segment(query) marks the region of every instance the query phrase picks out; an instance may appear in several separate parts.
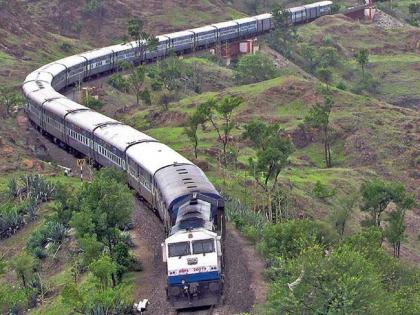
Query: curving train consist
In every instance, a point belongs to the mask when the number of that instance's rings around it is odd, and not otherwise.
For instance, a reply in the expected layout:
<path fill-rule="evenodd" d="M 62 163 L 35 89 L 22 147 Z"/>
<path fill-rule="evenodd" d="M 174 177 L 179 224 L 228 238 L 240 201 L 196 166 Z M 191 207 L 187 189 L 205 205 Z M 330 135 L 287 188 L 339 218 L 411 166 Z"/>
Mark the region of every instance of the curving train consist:
<path fill-rule="evenodd" d="M 223 292 L 223 262 L 224 206 L 223 198 L 209 181 L 200 168 L 167 146 L 141 132 L 68 99 L 58 92 L 66 87 L 96 75 L 114 70 L 122 60 L 137 63 L 150 62 L 158 58 L 164 58 L 169 51 L 182 53 L 207 47 L 214 44 L 252 37 L 270 31 L 273 27 L 272 14 L 263 15 L 210 25 L 185 31 L 158 36 L 159 43 L 155 51 L 146 51 L 140 55 L 140 50 L 135 42 L 98 49 L 59 60 L 46 65 L 28 75 L 23 85 L 23 91 L 27 100 L 26 113 L 38 130 L 48 135 L 57 143 L 64 147 L 80 153 L 102 166 L 116 167 L 127 173 L 129 184 L 159 213 L 168 236 L 162 246 L 163 261 L 167 263 L 167 296 L 171 304 L 176 308 L 182 308 L 218 304 Z M 297 8 L 289 9 L 291 21 L 295 24 L 330 13 L 331 1 L 324 1 Z"/>

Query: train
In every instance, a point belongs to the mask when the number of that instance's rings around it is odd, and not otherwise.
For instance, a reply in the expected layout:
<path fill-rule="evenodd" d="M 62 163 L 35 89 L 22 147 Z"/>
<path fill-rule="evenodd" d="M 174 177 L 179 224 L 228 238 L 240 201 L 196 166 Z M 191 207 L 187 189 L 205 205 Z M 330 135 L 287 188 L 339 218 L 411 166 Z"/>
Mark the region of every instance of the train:
<path fill-rule="evenodd" d="M 158 44 L 154 50 L 139 49 L 139 43 L 133 42 L 97 49 L 52 62 L 27 75 L 22 87 L 26 102 L 25 110 L 29 119 L 37 129 L 61 146 L 82 155 L 101 166 L 114 167 L 127 173 L 128 183 L 159 215 L 162 220 L 167 237 L 162 244 L 162 258 L 167 268 L 167 297 L 171 305 L 177 309 L 220 304 L 223 293 L 224 279 L 224 254 L 223 241 L 225 234 L 224 199 L 199 167 L 172 149 L 153 138 L 131 127 L 68 99 L 58 92 L 69 86 L 80 83 L 94 76 L 110 72 L 118 68 L 121 60 L 137 64 L 149 62 L 165 57 L 172 51 L 178 54 L 209 47 L 215 44 L 254 37 L 270 31 L 275 27 L 270 13 L 256 16 L 210 25 L 179 32 L 157 36 Z M 325 1 L 289 9 L 291 22 L 298 23 L 330 13 L 332 1 Z"/>

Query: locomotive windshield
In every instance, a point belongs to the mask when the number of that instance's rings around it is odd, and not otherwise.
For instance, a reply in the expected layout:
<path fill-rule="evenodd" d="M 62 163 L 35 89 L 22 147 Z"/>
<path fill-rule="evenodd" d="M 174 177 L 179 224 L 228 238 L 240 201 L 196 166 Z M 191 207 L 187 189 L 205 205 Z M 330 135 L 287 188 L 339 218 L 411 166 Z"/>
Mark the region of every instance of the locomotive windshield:
<path fill-rule="evenodd" d="M 203 240 L 193 241 L 193 254 L 202 254 L 214 252 L 215 248 L 214 247 L 214 240 L 212 239 L 206 239 L 208 240 Z"/>
<path fill-rule="evenodd" d="M 169 257 L 178 257 L 188 255 L 190 255 L 190 246 L 189 242 L 179 242 L 177 243 L 173 243 L 168 245 Z"/>

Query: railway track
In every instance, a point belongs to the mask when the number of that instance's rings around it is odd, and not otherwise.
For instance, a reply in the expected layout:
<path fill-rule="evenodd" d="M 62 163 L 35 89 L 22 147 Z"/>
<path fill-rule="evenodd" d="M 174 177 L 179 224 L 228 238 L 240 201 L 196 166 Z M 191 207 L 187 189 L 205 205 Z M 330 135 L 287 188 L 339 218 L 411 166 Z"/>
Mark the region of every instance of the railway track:
<path fill-rule="evenodd" d="M 179 310 L 174 313 L 177 315 L 213 315 L 215 310 L 213 305 L 210 307 L 197 309 L 187 310 Z"/>

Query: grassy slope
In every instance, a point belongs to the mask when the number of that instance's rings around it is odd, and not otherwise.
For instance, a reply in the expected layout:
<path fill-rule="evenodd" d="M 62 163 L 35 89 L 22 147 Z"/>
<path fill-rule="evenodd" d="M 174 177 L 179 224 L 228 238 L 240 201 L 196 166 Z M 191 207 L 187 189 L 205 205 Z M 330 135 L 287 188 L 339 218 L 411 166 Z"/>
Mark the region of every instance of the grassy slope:
<path fill-rule="evenodd" d="M 384 30 L 374 25 L 364 24 L 355 22 L 343 16 L 324 17 L 312 23 L 307 24 L 300 28 L 299 33 L 304 42 L 310 42 L 318 46 L 321 44 L 323 38 L 327 35 L 331 38 L 341 57 L 342 62 L 338 69 L 338 76 L 335 83 L 341 80 L 348 82 L 349 86 L 354 85 L 361 77 L 361 69 L 352 58 L 355 52 L 362 48 L 367 48 L 370 52 L 370 62 L 367 69 L 379 83 L 378 91 L 373 95 L 388 102 L 404 106 L 418 106 L 420 102 L 420 83 L 418 77 L 420 70 L 420 63 L 418 41 L 420 34 L 420 28 L 406 27 L 388 30 Z"/>

